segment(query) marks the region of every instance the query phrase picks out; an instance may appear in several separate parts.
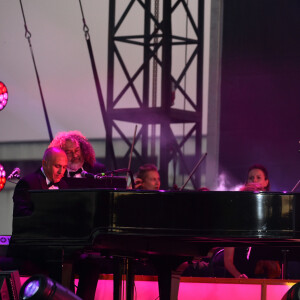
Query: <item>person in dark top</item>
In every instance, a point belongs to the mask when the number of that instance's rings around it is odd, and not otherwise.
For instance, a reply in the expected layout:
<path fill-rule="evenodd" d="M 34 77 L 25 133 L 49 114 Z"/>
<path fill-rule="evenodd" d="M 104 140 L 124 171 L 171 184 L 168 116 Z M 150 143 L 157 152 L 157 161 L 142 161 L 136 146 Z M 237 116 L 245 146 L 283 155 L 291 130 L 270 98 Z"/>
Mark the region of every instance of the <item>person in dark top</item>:
<path fill-rule="evenodd" d="M 266 260 L 262 260 L 254 261 L 253 255 L 255 257 L 259 251 L 259 249 L 254 249 L 251 247 L 224 247 L 224 264 L 226 269 L 233 277 L 238 278 L 258 277 L 269 278 L 279 278 L 281 270 L 278 261 Z M 241 191 L 256 192 L 260 191 L 265 192 L 270 191 L 270 183 L 267 169 L 263 165 L 259 164 L 254 164 L 248 169 L 247 178 L 244 186 L 240 189 Z"/>
<path fill-rule="evenodd" d="M 91 144 L 85 136 L 79 131 L 70 131 L 66 132 L 58 132 L 48 147 L 57 147 L 63 149 L 67 156 L 68 162 L 67 169 L 64 175 L 65 179 L 72 188 L 77 188 L 67 179 L 76 178 L 82 178 L 82 172 L 85 171 L 89 173 L 96 174 L 102 173 L 106 171 L 106 167 L 102 164 L 97 162 L 95 156 L 95 152 Z M 76 294 L 84 300 L 90 300 L 94 299 L 100 271 L 107 269 L 106 265 L 110 263 L 105 259 L 95 256 L 95 253 L 88 254 L 84 253 L 77 253 L 78 258 L 76 257 L 73 271 L 79 275 L 79 281 Z M 81 183 L 81 188 L 86 188 L 90 187 L 88 181 L 85 184 Z"/>
<path fill-rule="evenodd" d="M 235 278 L 243 278 L 254 277 L 254 267 L 255 267 L 253 263 L 250 259 L 251 255 L 251 247 L 225 247 L 224 250 L 224 265 L 227 271 Z"/>
<path fill-rule="evenodd" d="M 23 216 L 27 216 L 31 214 L 34 208 L 32 203 L 30 200 L 28 191 L 31 190 L 61 189 L 68 187 L 66 183 L 63 179 L 63 177 L 67 168 L 67 157 L 65 153 L 62 149 L 51 147 L 46 150 L 44 154 L 41 167 L 33 173 L 26 176 L 19 180 L 15 188 L 13 196 L 14 205 L 13 216 L 16 217 Z"/>
<path fill-rule="evenodd" d="M 253 164 L 248 170 L 247 177 L 245 185 L 241 188 L 241 191 L 270 191 L 270 183 L 267 169 L 262 165 L 260 164 Z"/>
<path fill-rule="evenodd" d="M 47 149 L 44 153 L 41 167 L 33 173 L 26 176 L 20 179 L 15 188 L 13 196 L 14 206 L 13 214 L 14 218 L 17 218 L 29 216 L 34 212 L 34 206 L 30 199 L 29 190 L 63 189 L 68 187 L 63 178 L 65 172 L 67 168 L 67 157 L 65 153 L 62 149 L 52 147 Z M 59 281 L 61 275 L 57 272 L 57 268 L 47 262 L 48 250 L 41 251 L 41 249 L 37 247 L 28 245 L 27 247 L 13 245 L 14 235 L 13 231 L 9 248 L 8 249 L 8 259 L 12 259 L 13 263 L 18 266 L 20 273 L 29 274 L 42 273 L 49 276 L 58 281 Z"/>
<path fill-rule="evenodd" d="M 68 163 L 67 170 L 65 174 L 66 177 L 73 177 L 80 178 L 82 177 L 81 172 L 85 171 L 89 173 L 96 174 L 101 173 L 106 171 L 106 167 L 102 164 L 97 162 L 96 163 L 95 152 L 91 144 L 85 136 L 79 131 L 70 131 L 66 132 L 59 132 L 54 138 L 48 147 L 53 147 L 60 148 L 64 150 L 66 154 L 68 159 Z"/>
<path fill-rule="evenodd" d="M 45 152 L 42 162 L 42 167 L 35 172 L 24 177 L 20 180 L 16 186 L 13 197 L 14 203 L 14 217 L 30 216 L 34 210 L 33 204 L 30 200 L 28 190 L 64 189 L 69 187 L 65 180 L 66 180 L 68 165 L 72 167 L 76 165 L 80 166 L 84 157 L 88 161 L 82 164 L 88 172 L 93 172 L 95 166 L 94 153 L 91 147 L 83 142 L 81 144 L 83 149 L 88 149 L 89 154 L 85 155 L 81 150 L 71 149 L 72 154 L 67 155 L 61 147 L 49 147 Z M 49 251 L 43 251 L 35 247 L 29 247 L 23 248 L 14 247 L 9 250 L 9 256 L 14 258 L 14 263 L 15 261 L 22 273 L 28 274 L 42 273 L 59 282 L 61 279 L 61 275 L 57 266 L 47 263 L 48 256 L 57 255 L 57 253 L 49 253 Z M 100 264 L 99 260 L 95 259 L 91 259 L 80 253 L 74 253 L 73 258 L 74 269 L 78 273 L 79 279 L 77 295 L 86 300 L 94 299 L 95 292 L 99 276 Z M 73 291 L 75 286 L 71 281 L 69 288 Z M 104 166 L 101 165 L 97 170 L 103 170 Z M 67 145 L 64 149 L 70 149 Z"/>

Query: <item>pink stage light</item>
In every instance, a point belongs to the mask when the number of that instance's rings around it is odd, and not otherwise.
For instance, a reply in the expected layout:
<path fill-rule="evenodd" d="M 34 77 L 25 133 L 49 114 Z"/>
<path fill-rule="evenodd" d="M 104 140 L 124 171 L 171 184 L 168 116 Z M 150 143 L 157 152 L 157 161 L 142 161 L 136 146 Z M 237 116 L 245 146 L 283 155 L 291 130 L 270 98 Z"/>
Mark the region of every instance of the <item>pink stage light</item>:
<path fill-rule="evenodd" d="M 0 164 L 0 191 L 4 188 L 6 181 L 6 173 L 3 166 Z"/>
<path fill-rule="evenodd" d="M 0 81 L 0 111 L 4 109 L 7 104 L 8 98 L 8 94 L 6 86 Z"/>

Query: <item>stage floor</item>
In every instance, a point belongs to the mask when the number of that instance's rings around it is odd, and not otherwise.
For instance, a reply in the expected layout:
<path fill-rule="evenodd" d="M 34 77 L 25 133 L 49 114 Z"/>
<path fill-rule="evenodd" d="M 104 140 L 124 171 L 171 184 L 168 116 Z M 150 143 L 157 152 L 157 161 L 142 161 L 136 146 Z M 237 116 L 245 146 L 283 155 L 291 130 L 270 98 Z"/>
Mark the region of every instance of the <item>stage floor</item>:
<path fill-rule="evenodd" d="M 178 300 L 242 300 L 281 300 L 285 294 L 293 285 L 300 281 L 294 280 L 266 279 L 242 279 L 220 278 L 192 277 L 182 277 L 181 280 L 179 290 Z M 135 300 L 154 300 L 159 299 L 157 276 L 143 276 L 135 276 Z M 96 293 L 95 300 L 113 300 L 113 284 L 112 275 L 100 275 Z M 21 284 L 23 284 L 27 278 L 21 276 Z M 77 284 L 77 278 L 74 283 Z"/>

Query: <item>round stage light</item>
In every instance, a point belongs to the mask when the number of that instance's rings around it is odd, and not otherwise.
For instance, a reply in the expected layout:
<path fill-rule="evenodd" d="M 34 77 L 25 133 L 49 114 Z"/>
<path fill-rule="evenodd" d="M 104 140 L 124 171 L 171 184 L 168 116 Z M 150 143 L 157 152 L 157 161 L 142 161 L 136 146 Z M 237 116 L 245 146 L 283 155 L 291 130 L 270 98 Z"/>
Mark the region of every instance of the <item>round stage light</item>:
<path fill-rule="evenodd" d="M 0 81 L 0 111 L 4 109 L 7 103 L 8 99 L 8 94 L 7 89 L 3 82 Z"/>
<path fill-rule="evenodd" d="M 6 181 L 6 173 L 3 166 L 0 164 L 0 191 L 4 188 Z"/>

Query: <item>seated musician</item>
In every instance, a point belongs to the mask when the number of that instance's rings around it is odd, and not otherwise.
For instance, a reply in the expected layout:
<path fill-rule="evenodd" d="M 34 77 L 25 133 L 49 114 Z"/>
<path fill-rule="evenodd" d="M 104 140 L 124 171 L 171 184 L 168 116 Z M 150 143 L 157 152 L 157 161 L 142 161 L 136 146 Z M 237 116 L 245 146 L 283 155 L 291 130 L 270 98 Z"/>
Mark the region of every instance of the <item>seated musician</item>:
<path fill-rule="evenodd" d="M 14 209 L 13 213 L 14 217 L 25 216 L 30 215 L 33 211 L 33 206 L 29 198 L 28 190 L 49 189 L 55 189 L 66 188 L 68 187 L 64 180 L 62 179 L 64 175 L 67 168 L 67 157 L 65 153 L 62 149 L 52 147 L 47 149 L 44 154 L 42 162 L 42 167 L 35 171 L 35 172 L 24 177 L 18 182 L 15 188 L 13 197 L 14 205 Z"/>
<path fill-rule="evenodd" d="M 54 147 L 63 149 L 67 155 L 68 163 L 67 170 L 65 174 L 66 177 L 73 177 L 80 178 L 82 177 L 81 172 L 85 171 L 89 173 L 96 174 L 101 173 L 106 171 L 106 167 L 102 164 L 97 162 L 96 163 L 95 152 L 91 144 L 85 136 L 81 132 L 77 131 L 70 131 L 66 132 L 59 132 L 54 138 L 48 147 Z"/>
<path fill-rule="evenodd" d="M 157 167 L 153 164 L 145 164 L 141 166 L 140 167 L 136 176 L 135 183 L 135 188 L 137 189 L 150 190 L 159 190 L 160 186 L 160 176 Z"/>
<path fill-rule="evenodd" d="M 140 166 L 136 175 L 135 176 L 135 187 L 136 189 L 145 190 L 159 190 L 160 186 L 160 176 L 157 167 L 153 164 L 145 164 L 141 166 Z M 150 264 L 148 264 L 147 260 L 138 260 L 140 261 L 135 261 L 134 267 L 136 276 L 137 275 L 156 275 L 157 273 L 154 267 Z"/>
<path fill-rule="evenodd" d="M 69 188 L 64 178 L 67 173 L 67 166 L 70 165 L 74 168 L 74 164 L 79 165 L 78 161 L 82 161 L 82 157 L 93 157 L 88 161 L 93 162 L 95 157 L 89 147 L 82 146 L 82 149 L 88 149 L 90 156 L 82 152 L 81 150 L 71 149 L 71 154 L 67 155 L 63 149 L 49 146 L 44 155 L 42 163 L 42 167 L 33 174 L 26 176 L 19 181 L 15 189 L 14 196 L 14 217 L 26 216 L 31 214 L 34 208 L 30 200 L 28 191 L 40 189 L 58 189 Z M 79 281 L 77 293 L 82 299 L 90 300 L 94 298 L 99 276 L 99 270 L 98 261 L 93 260 L 86 256 L 81 257 L 80 253 L 76 253 L 74 258 L 75 268 L 79 275 Z M 25 256 L 23 249 L 18 250 L 14 249 L 9 251 L 10 255 L 20 262 L 20 269 L 24 269 L 24 273 L 44 273 L 56 281 L 60 281 L 61 275 L 55 268 L 51 271 L 45 263 L 47 259 L 46 252 L 42 252 L 38 249 L 29 248 Z M 103 170 L 103 165 L 101 165 L 98 170 Z M 90 163 L 83 166 L 88 165 L 87 170 L 92 171 L 89 169 Z M 72 282 L 69 289 L 73 290 Z"/>
<path fill-rule="evenodd" d="M 238 278 L 258 277 L 269 278 L 279 278 L 281 270 L 280 269 L 279 262 L 275 261 L 267 260 L 260 260 L 255 263 L 252 259 L 253 255 L 252 255 L 251 251 L 253 251 L 252 247 L 245 248 L 241 247 L 236 248 L 232 247 L 224 247 L 224 264 L 226 269 L 233 277 Z M 248 171 L 247 178 L 245 185 L 239 190 L 243 191 L 270 191 L 270 183 L 267 169 L 263 165 L 255 164 L 250 167 Z"/>
<path fill-rule="evenodd" d="M 29 190 L 63 189 L 68 187 L 66 183 L 64 182 L 63 177 L 67 167 L 67 157 L 64 151 L 58 148 L 48 148 L 44 153 L 41 167 L 33 173 L 26 176 L 19 180 L 15 188 L 13 196 L 14 205 L 13 216 L 18 217 L 28 216 L 31 215 L 34 209 L 33 204 L 30 199 Z M 14 246 L 13 248 L 9 247 L 7 255 L 13 257 L 15 262 L 18 262 L 20 271 L 25 273 L 38 273 L 36 272 L 44 273 L 52 277 L 53 279 L 58 280 L 58 279 L 55 273 L 52 274 L 48 272 L 46 264 L 46 251 L 39 251 L 41 250 L 30 246 L 20 249 Z M 12 239 L 14 238 L 12 234 Z"/>
<path fill-rule="evenodd" d="M 270 183 L 267 169 L 262 165 L 259 164 L 255 164 L 250 167 L 248 171 L 247 178 L 245 185 L 239 190 L 243 191 L 270 191 Z"/>
<path fill-rule="evenodd" d="M 54 138 L 48 147 L 57 147 L 63 149 L 67 155 L 68 161 L 67 169 L 65 173 L 65 177 L 82 178 L 81 172 L 84 171 L 94 174 L 98 174 L 106 171 L 106 167 L 102 164 L 96 161 L 95 154 L 93 147 L 86 137 L 79 131 L 70 131 L 66 132 L 59 132 Z M 94 299 L 100 271 L 111 269 L 108 261 L 100 257 L 95 257 L 95 254 L 77 253 L 79 256 L 75 261 L 74 272 L 78 273 L 79 277 L 79 281 L 76 295 L 85 300 L 90 300 Z"/>

